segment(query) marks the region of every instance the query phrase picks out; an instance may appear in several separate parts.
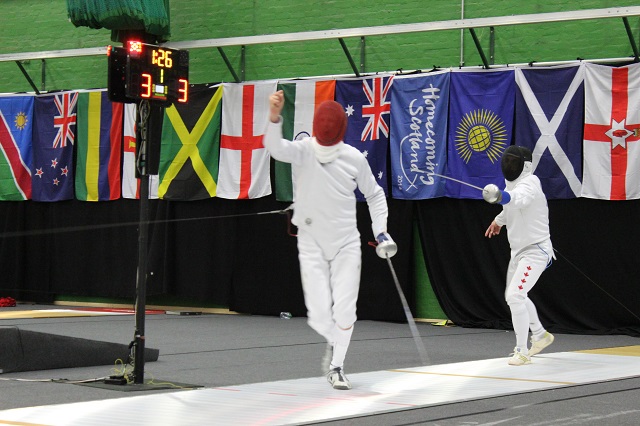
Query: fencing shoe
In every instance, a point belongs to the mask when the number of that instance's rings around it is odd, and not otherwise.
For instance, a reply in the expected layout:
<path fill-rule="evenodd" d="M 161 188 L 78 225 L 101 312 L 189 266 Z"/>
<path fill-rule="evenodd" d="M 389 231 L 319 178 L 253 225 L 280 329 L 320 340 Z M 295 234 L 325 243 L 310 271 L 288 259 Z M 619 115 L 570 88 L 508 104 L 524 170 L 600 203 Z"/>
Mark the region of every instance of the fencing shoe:
<path fill-rule="evenodd" d="M 325 353 L 322 359 L 321 366 L 322 375 L 323 374 L 327 374 L 330 369 L 330 364 L 332 360 L 333 354 L 333 345 L 327 343 Z"/>
<path fill-rule="evenodd" d="M 533 356 L 539 353 L 544 349 L 553 343 L 554 337 L 551 333 L 545 332 L 542 338 L 538 340 L 534 340 L 531 336 L 531 347 L 529 350 L 529 356 Z"/>
<path fill-rule="evenodd" d="M 517 347 L 514 348 L 514 352 L 508 362 L 509 365 L 518 366 L 532 363 L 531 362 L 531 359 L 528 353 Z"/>
<path fill-rule="evenodd" d="M 351 389 L 351 385 L 349 381 L 344 373 L 343 369 L 340 367 L 336 367 L 332 369 L 327 373 L 327 379 L 334 389 L 343 390 L 347 390 Z"/>

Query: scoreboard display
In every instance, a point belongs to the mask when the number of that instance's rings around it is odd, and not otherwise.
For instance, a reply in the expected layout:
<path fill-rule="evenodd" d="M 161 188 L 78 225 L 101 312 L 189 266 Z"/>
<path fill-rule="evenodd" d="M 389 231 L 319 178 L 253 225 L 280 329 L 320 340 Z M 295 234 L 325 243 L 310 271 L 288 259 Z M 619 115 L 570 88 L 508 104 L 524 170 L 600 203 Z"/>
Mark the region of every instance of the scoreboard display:
<path fill-rule="evenodd" d="M 108 86 L 109 97 L 112 101 L 128 103 L 134 103 L 140 100 L 149 100 L 167 107 L 175 102 L 184 103 L 188 102 L 188 93 L 189 83 L 188 78 L 189 54 L 187 50 L 180 50 L 148 44 L 137 41 L 127 41 L 123 47 L 108 46 L 108 54 L 109 69 Z"/>

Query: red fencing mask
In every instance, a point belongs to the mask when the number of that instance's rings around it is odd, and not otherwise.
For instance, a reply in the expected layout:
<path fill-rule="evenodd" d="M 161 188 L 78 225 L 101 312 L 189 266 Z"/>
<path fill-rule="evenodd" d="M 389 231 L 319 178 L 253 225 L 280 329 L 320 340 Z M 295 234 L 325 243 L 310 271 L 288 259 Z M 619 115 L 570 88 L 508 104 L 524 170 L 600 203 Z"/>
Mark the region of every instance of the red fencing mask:
<path fill-rule="evenodd" d="M 315 111 L 313 122 L 313 134 L 320 145 L 327 146 L 332 146 L 343 140 L 347 126 L 347 118 L 343 108 L 339 103 L 329 100 L 321 103 Z"/>

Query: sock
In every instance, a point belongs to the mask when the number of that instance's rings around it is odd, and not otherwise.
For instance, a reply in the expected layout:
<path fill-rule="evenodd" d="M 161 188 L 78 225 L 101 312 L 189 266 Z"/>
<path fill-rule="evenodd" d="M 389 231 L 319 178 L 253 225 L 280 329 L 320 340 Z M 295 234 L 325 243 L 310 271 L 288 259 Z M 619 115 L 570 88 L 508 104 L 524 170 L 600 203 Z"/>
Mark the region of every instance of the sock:
<path fill-rule="evenodd" d="M 331 363 L 331 368 L 343 367 L 346 355 L 350 342 L 353 331 L 353 326 L 346 330 L 342 329 L 336 325 L 334 329 L 333 335 L 334 339 L 333 353 L 333 357 Z"/>
<path fill-rule="evenodd" d="M 523 352 L 528 354 L 527 340 L 529 328 L 529 318 L 528 311 L 525 305 L 521 304 L 509 305 L 511 311 L 513 328 L 516 335 L 516 346 L 522 350 Z"/>

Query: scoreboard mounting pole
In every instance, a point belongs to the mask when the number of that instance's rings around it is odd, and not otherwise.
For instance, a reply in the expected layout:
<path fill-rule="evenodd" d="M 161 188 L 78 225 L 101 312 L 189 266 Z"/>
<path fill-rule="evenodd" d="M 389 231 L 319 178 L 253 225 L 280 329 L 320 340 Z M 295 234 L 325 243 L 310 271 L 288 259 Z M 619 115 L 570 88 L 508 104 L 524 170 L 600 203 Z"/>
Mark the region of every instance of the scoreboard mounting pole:
<path fill-rule="evenodd" d="M 159 119 L 155 112 L 170 106 L 174 103 L 187 103 L 189 84 L 188 76 L 189 54 L 187 50 L 180 50 L 148 44 L 133 40 L 124 42 L 124 47 L 109 46 L 107 50 L 108 60 L 108 95 L 111 102 L 137 103 L 136 158 L 136 175 L 140 180 L 140 214 L 138 234 L 138 264 L 136 280 L 135 325 L 134 339 L 130 344 L 133 354 L 133 378 L 135 384 L 144 384 L 146 296 L 149 212 L 149 174 L 157 174 L 157 165 L 150 165 L 149 156 L 151 143 L 159 144 L 158 135 L 150 131 L 150 121 Z"/>
<path fill-rule="evenodd" d="M 136 168 L 140 181 L 140 223 L 138 233 L 138 263 L 136 283 L 135 328 L 133 345 L 134 363 L 133 377 L 135 384 L 144 384 L 145 344 L 146 289 L 147 277 L 147 267 L 149 208 L 149 175 L 147 167 L 148 149 L 148 136 L 150 109 L 149 100 L 141 100 L 138 107 L 139 139 L 139 146 L 136 161 Z"/>

